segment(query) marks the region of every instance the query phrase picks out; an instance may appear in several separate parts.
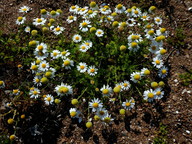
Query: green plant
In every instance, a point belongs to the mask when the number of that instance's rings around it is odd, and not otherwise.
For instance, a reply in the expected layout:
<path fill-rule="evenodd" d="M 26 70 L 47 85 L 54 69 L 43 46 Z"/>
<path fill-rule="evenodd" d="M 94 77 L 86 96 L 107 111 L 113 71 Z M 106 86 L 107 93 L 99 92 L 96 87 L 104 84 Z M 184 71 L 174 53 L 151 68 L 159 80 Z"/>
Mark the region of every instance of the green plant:
<path fill-rule="evenodd" d="M 162 124 L 161 122 L 160 125 L 159 131 L 157 135 L 154 139 L 153 143 L 156 144 L 167 144 L 168 143 L 167 140 L 167 135 L 168 131 L 167 130 L 167 126 Z"/>
<path fill-rule="evenodd" d="M 184 73 L 179 74 L 179 78 L 181 79 L 181 84 L 185 85 L 186 86 L 187 86 L 192 83 L 192 70 L 189 71 Z"/>

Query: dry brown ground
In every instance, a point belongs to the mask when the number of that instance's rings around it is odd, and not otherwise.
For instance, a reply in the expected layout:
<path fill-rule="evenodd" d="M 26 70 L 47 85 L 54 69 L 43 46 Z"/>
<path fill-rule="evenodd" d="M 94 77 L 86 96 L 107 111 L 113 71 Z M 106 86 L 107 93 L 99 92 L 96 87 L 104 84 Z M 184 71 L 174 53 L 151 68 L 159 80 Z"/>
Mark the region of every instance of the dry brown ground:
<path fill-rule="evenodd" d="M 131 144 L 140 143 L 152 143 L 155 136 L 157 136 L 159 129 L 159 123 L 162 123 L 167 126 L 168 133 L 167 138 L 168 143 L 192 143 L 192 85 L 184 86 L 180 83 L 179 74 L 186 71 L 180 67 L 184 65 L 188 69 L 192 69 L 192 30 L 191 32 L 192 24 L 191 12 L 187 11 L 192 4 L 190 0 L 155 0 L 156 4 L 155 5 L 159 7 L 159 14 L 164 15 L 164 25 L 170 32 L 170 37 L 174 37 L 176 28 L 182 28 L 186 36 L 184 47 L 180 48 L 170 45 L 166 45 L 170 53 L 173 51 L 168 60 L 170 68 L 170 75 L 168 79 L 169 89 L 170 94 L 155 106 L 149 104 L 145 104 L 142 106 L 137 106 L 137 108 L 129 113 L 125 119 L 120 118 L 113 123 L 111 127 L 106 127 L 96 122 L 91 130 L 86 130 L 84 126 L 75 124 L 67 115 L 62 123 L 60 134 L 57 141 L 58 144 L 67 143 L 127 143 Z M 68 9 L 74 2 L 66 2 L 62 0 L 57 0 L 57 2 L 46 0 L 43 1 L 39 0 L 0 0 L 0 19 L 1 17 L 0 26 L 4 33 L 15 31 L 15 20 L 18 16 L 18 8 L 24 5 L 32 7 L 34 12 L 30 14 L 33 17 L 39 14 L 39 9 L 45 8 L 48 9 L 56 9 L 60 8 L 65 11 L 67 16 Z M 111 2 L 111 5 L 115 5 L 119 2 L 121 2 L 125 5 L 140 5 L 138 0 L 134 3 L 125 1 L 115 0 Z"/>

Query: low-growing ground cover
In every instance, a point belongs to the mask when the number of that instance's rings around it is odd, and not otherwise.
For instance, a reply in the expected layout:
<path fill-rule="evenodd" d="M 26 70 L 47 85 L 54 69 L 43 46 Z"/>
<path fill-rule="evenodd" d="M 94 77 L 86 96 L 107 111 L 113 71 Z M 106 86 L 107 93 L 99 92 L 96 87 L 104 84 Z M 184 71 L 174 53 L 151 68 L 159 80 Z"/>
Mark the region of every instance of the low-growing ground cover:
<path fill-rule="evenodd" d="M 166 44 L 166 40 L 169 35 L 166 27 L 161 27 L 162 18 L 153 11 L 156 7 L 141 8 L 134 6 L 125 7 L 119 4 L 111 6 L 105 4 L 101 5 L 92 4 L 88 7 L 69 6 L 70 13 L 66 16 L 67 10 L 57 9 L 53 10 L 39 9 L 40 13 L 33 17 L 27 16 L 34 10 L 29 7 L 20 7 L 20 12 L 17 18 L 16 34 L 8 35 L 3 35 L 1 41 L 3 44 L 4 48 L 1 54 L 3 56 L 2 63 L 5 67 L 3 75 L 9 70 L 6 75 L 14 76 L 10 79 L 1 81 L 1 87 L 5 89 L 1 91 L 3 98 L 6 98 L 4 105 L 5 109 L 2 111 L 4 134 L 2 138 L 6 140 L 7 135 L 11 139 L 16 139 L 12 142 L 37 143 L 55 143 L 60 134 L 60 142 L 74 142 L 78 143 L 87 142 L 91 140 L 97 143 L 105 141 L 111 143 L 119 141 L 126 143 L 124 140 L 132 136 L 143 135 L 150 138 L 144 141 L 164 142 L 168 141 L 167 135 L 168 127 L 159 123 L 167 116 L 162 106 L 168 100 L 171 89 L 168 84 L 167 77 L 169 68 L 167 61 L 170 55 L 166 54 L 167 50 L 163 44 Z M 176 39 L 168 39 L 168 42 L 172 44 L 179 39 L 180 43 L 175 46 L 179 47 L 185 44 L 180 31 L 177 31 Z M 10 70 L 6 67 L 7 61 L 10 61 Z M 14 69 L 11 67 L 14 63 Z M 150 133 L 147 128 L 151 129 Z M 172 74 L 176 73 L 172 70 Z"/>

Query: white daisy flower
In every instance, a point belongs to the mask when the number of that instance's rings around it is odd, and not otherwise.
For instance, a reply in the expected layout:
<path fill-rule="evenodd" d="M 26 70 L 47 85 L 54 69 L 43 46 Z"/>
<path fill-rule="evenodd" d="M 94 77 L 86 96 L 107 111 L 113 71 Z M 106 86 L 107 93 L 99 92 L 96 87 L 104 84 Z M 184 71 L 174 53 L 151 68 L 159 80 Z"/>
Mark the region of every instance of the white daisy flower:
<path fill-rule="evenodd" d="M 147 39 L 153 40 L 154 39 L 156 35 L 154 29 L 152 29 L 148 31 L 145 36 Z"/>
<path fill-rule="evenodd" d="M 137 8 L 136 9 L 132 9 L 132 16 L 135 17 L 140 17 L 141 15 L 141 10 Z"/>
<path fill-rule="evenodd" d="M 164 78 L 167 76 L 168 72 L 168 68 L 164 66 L 163 66 L 159 69 L 158 74 L 158 76 L 163 79 Z"/>
<path fill-rule="evenodd" d="M 154 90 L 155 96 L 156 94 L 156 99 L 161 99 L 164 95 L 164 91 L 162 91 L 162 88 L 157 88 Z"/>
<path fill-rule="evenodd" d="M 59 16 L 60 14 L 60 13 L 54 10 L 53 10 L 49 13 L 49 17 L 50 16 L 53 18 L 55 18 Z"/>
<path fill-rule="evenodd" d="M 134 18 L 129 18 L 127 21 L 128 26 L 132 27 L 132 25 L 133 27 L 136 23 Z"/>
<path fill-rule="evenodd" d="M 31 8 L 27 6 L 22 6 L 21 8 L 20 6 L 19 12 L 21 12 L 25 13 L 29 12 Z"/>
<path fill-rule="evenodd" d="M 141 76 L 142 76 L 140 72 L 133 72 L 131 75 L 131 80 L 135 83 L 137 83 L 140 79 L 141 81 Z"/>
<path fill-rule="evenodd" d="M 81 44 L 85 44 L 88 48 L 90 48 L 94 45 L 93 44 L 90 40 L 87 40 L 85 41 Z"/>
<path fill-rule="evenodd" d="M 24 30 L 25 32 L 30 33 L 31 29 L 28 25 Z"/>
<path fill-rule="evenodd" d="M 55 75 L 56 70 L 53 68 L 49 68 L 49 70 L 45 72 L 45 75 L 44 76 L 48 78 L 53 78 Z"/>
<path fill-rule="evenodd" d="M 38 70 L 39 66 L 34 62 L 32 62 L 31 65 L 30 69 L 32 70 L 32 73 L 36 73 Z"/>
<path fill-rule="evenodd" d="M 45 9 L 41 9 L 40 14 L 41 12 L 41 17 L 46 18 L 49 16 L 49 12 Z"/>
<path fill-rule="evenodd" d="M 132 9 L 131 8 L 127 8 L 129 9 L 125 10 L 125 13 L 128 17 L 132 17 Z"/>
<path fill-rule="evenodd" d="M 1 79 L 0 84 L 0 88 L 4 88 L 5 86 L 4 80 L 3 82 Z"/>
<path fill-rule="evenodd" d="M 44 99 L 46 105 L 49 105 L 53 103 L 54 101 L 54 97 L 51 95 L 49 94 L 48 93 Z"/>
<path fill-rule="evenodd" d="M 42 86 L 41 79 L 41 77 L 37 76 L 35 76 L 33 80 L 34 86 L 35 84 L 38 88 L 38 86 Z"/>
<path fill-rule="evenodd" d="M 44 54 L 42 51 L 34 51 L 35 58 L 38 59 L 43 60 L 47 58 L 49 54 L 50 53 L 45 52 Z"/>
<path fill-rule="evenodd" d="M 36 51 L 38 51 L 36 52 L 40 51 L 44 53 L 48 52 L 47 51 L 47 45 L 45 43 L 42 43 L 38 44 L 35 50 Z"/>
<path fill-rule="evenodd" d="M 110 8 L 107 6 L 104 7 L 99 9 L 102 14 L 107 15 L 111 13 L 112 12 Z"/>
<path fill-rule="evenodd" d="M 82 39 L 81 35 L 77 34 L 76 33 L 73 37 L 73 41 L 76 43 L 79 43 Z"/>
<path fill-rule="evenodd" d="M 159 46 L 156 41 L 152 41 L 152 42 L 149 48 L 149 51 L 154 54 L 159 50 Z"/>
<path fill-rule="evenodd" d="M 156 17 L 154 18 L 155 24 L 160 25 L 162 24 L 162 19 L 160 17 Z"/>
<path fill-rule="evenodd" d="M 101 91 L 103 96 L 110 96 L 112 93 L 112 89 L 113 88 L 109 87 L 109 85 L 103 85 L 103 87 L 99 90 Z"/>
<path fill-rule="evenodd" d="M 92 112 L 98 111 L 97 110 L 98 108 L 102 108 L 103 106 L 103 105 L 99 99 L 97 98 L 96 100 L 95 98 L 90 102 L 89 103 L 89 108 L 92 108 Z"/>
<path fill-rule="evenodd" d="M 53 50 L 51 54 L 51 57 L 54 59 L 56 59 L 60 57 L 60 53 L 62 53 L 58 50 Z"/>
<path fill-rule="evenodd" d="M 66 69 L 71 69 L 72 66 L 74 66 L 74 62 L 71 60 L 67 58 L 68 59 L 63 60 L 63 65 L 62 66 Z"/>
<path fill-rule="evenodd" d="M 161 58 L 156 56 L 156 57 L 153 58 L 153 60 L 152 64 L 157 68 L 158 68 L 158 69 L 162 67 L 164 63 L 163 64 L 163 60 L 161 60 Z"/>
<path fill-rule="evenodd" d="M 13 95 L 17 96 L 18 95 L 20 94 L 20 90 L 18 89 L 14 89 L 13 91 Z"/>
<path fill-rule="evenodd" d="M 39 65 L 39 70 L 42 71 L 47 71 L 49 68 L 49 63 L 44 60 L 45 61 L 41 61 Z"/>
<path fill-rule="evenodd" d="M 68 16 L 67 21 L 69 24 L 77 20 L 77 17 L 75 16 Z"/>
<path fill-rule="evenodd" d="M 144 26 L 144 30 L 145 28 L 144 32 L 146 32 L 146 33 L 152 29 L 153 29 L 154 24 L 148 24 Z"/>
<path fill-rule="evenodd" d="M 104 22 L 103 21 L 110 24 L 114 21 L 114 20 L 113 16 L 108 16 L 103 18 L 105 19 L 100 22 Z"/>
<path fill-rule="evenodd" d="M 123 4 L 118 4 L 115 9 L 115 12 L 121 14 L 122 12 L 123 14 L 126 9 L 125 6 L 121 5 Z"/>
<path fill-rule="evenodd" d="M 150 20 L 150 16 L 148 16 L 147 12 L 145 12 L 141 15 L 141 19 L 144 21 L 146 21 Z"/>
<path fill-rule="evenodd" d="M 33 20 L 33 25 L 37 26 L 40 25 L 45 25 L 46 21 L 46 19 L 44 18 L 36 18 L 34 19 Z"/>
<path fill-rule="evenodd" d="M 132 43 L 128 43 L 128 48 L 129 50 L 134 52 L 138 51 L 139 47 L 140 48 L 137 42 L 130 42 Z"/>
<path fill-rule="evenodd" d="M 39 97 L 40 91 L 38 88 L 33 88 L 33 90 L 30 90 L 29 94 L 30 96 L 30 98 L 33 98 L 37 99 Z"/>
<path fill-rule="evenodd" d="M 112 116 L 111 115 L 107 113 L 108 114 L 104 115 L 106 116 L 101 119 L 107 124 L 111 124 L 114 119 L 110 117 Z"/>
<path fill-rule="evenodd" d="M 157 55 L 155 56 L 162 57 L 167 51 L 167 50 L 161 47 L 160 47 L 158 51 L 157 50 L 155 54 Z"/>
<path fill-rule="evenodd" d="M 89 10 L 88 11 L 85 15 L 86 16 L 83 16 L 84 19 L 88 19 L 93 18 L 99 13 L 97 11 Z"/>
<path fill-rule="evenodd" d="M 98 115 L 100 119 L 104 119 L 108 113 L 108 112 L 105 108 L 101 107 L 99 107 L 98 109 L 97 107 L 96 113 L 97 117 Z"/>
<path fill-rule="evenodd" d="M 69 10 L 70 12 L 75 13 L 78 11 L 76 10 L 80 7 L 77 5 L 73 6 L 71 6 Z"/>
<path fill-rule="evenodd" d="M 166 38 L 168 35 L 168 33 L 165 28 L 158 28 L 160 29 L 156 30 L 156 34 L 157 36 L 164 35 Z"/>
<path fill-rule="evenodd" d="M 135 104 L 135 102 L 133 98 L 129 99 L 131 100 L 126 100 L 126 101 L 122 103 L 122 106 L 125 108 L 123 109 L 129 110 L 133 108 Z"/>
<path fill-rule="evenodd" d="M 66 84 L 61 83 L 61 85 L 57 85 L 55 88 L 56 93 L 60 96 L 72 94 L 73 92 L 73 90 L 71 86 Z"/>
<path fill-rule="evenodd" d="M 79 49 L 81 52 L 85 52 L 90 48 L 85 44 L 81 44 Z"/>
<path fill-rule="evenodd" d="M 95 33 L 97 37 L 102 37 L 104 35 L 104 31 L 100 29 L 97 29 L 96 33 Z"/>
<path fill-rule="evenodd" d="M 87 64 L 82 62 L 81 61 L 77 67 L 77 70 L 81 73 L 85 73 L 87 70 Z"/>
<path fill-rule="evenodd" d="M 62 59 L 66 59 L 67 57 L 68 55 L 69 57 L 70 53 L 68 50 L 63 50 L 60 55 Z"/>
<path fill-rule="evenodd" d="M 89 75 L 93 76 L 97 74 L 98 69 L 94 66 L 90 66 L 87 71 Z"/>
<path fill-rule="evenodd" d="M 156 93 L 151 89 L 149 90 L 144 91 L 143 98 L 144 96 L 144 100 L 148 100 L 146 101 L 151 102 L 155 99 L 156 99 Z"/>
<path fill-rule="evenodd" d="M 81 118 L 82 114 L 79 110 L 78 110 L 75 108 L 70 108 L 69 112 L 72 119 L 73 118 L 77 118 L 79 123 L 82 121 L 82 116 Z"/>
<path fill-rule="evenodd" d="M 21 17 L 21 16 L 17 18 L 16 23 L 17 24 L 19 25 L 24 24 L 24 23 L 26 19 L 25 17 Z"/>
<path fill-rule="evenodd" d="M 85 15 L 88 11 L 88 7 L 86 6 L 82 8 L 78 11 L 78 14 L 83 15 Z"/>
<path fill-rule="evenodd" d="M 89 27 L 91 27 L 90 23 L 92 23 L 90 21 L 86 20 L 85 19 L 82 23 L 81 22 L 79 26 L 81 31 L 83 32 L 87 32 Z"/>
<path fill-rule="evenodd" d="M 128 90 L 129 89 L 131 85 L 129 81 L 125 80 L 122 82 L 122 89 L 124 90 Z"/>
<path fill-rule="evenodd" d="M 58 35 L 62 33 L 63 32 L 65 28 L 63 27 L 58 26 L 56 27 L 52 26 L 49 28 L 53 31 L 55 35 Z"/>
<path fill-rule="evenodd" d="M 143 41 L 143 40 L 140 34 L 132 34 L 128 36 L 128 40 L 129 44 L 131 42 L 138 42 L 136 43 Z"/>
<path fill-rule="evenodd" d="M 145 68 L 141 69 L 141 75 L 144 76 L 151 74 L 150 73 L 149 69 Z"/>

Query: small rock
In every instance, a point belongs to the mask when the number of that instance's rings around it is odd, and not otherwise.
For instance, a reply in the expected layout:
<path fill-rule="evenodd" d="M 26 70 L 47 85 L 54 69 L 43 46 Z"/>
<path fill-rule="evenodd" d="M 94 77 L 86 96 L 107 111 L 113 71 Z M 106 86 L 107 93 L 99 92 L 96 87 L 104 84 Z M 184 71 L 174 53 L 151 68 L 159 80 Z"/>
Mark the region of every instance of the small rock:
<path fill-rule="evenodd" d="M 192 7 L 190 7 L 189 6 L 188 11 L 192 12 Z"/>
<path fill-rule="evenodd" d="M 173 81 L 176 83 L 179 81 L 176 79 Z"/>
<path fill-rule="evenodd" d="M 180 112 L 177 111 L 174 113 L 178 114 Z"/>

